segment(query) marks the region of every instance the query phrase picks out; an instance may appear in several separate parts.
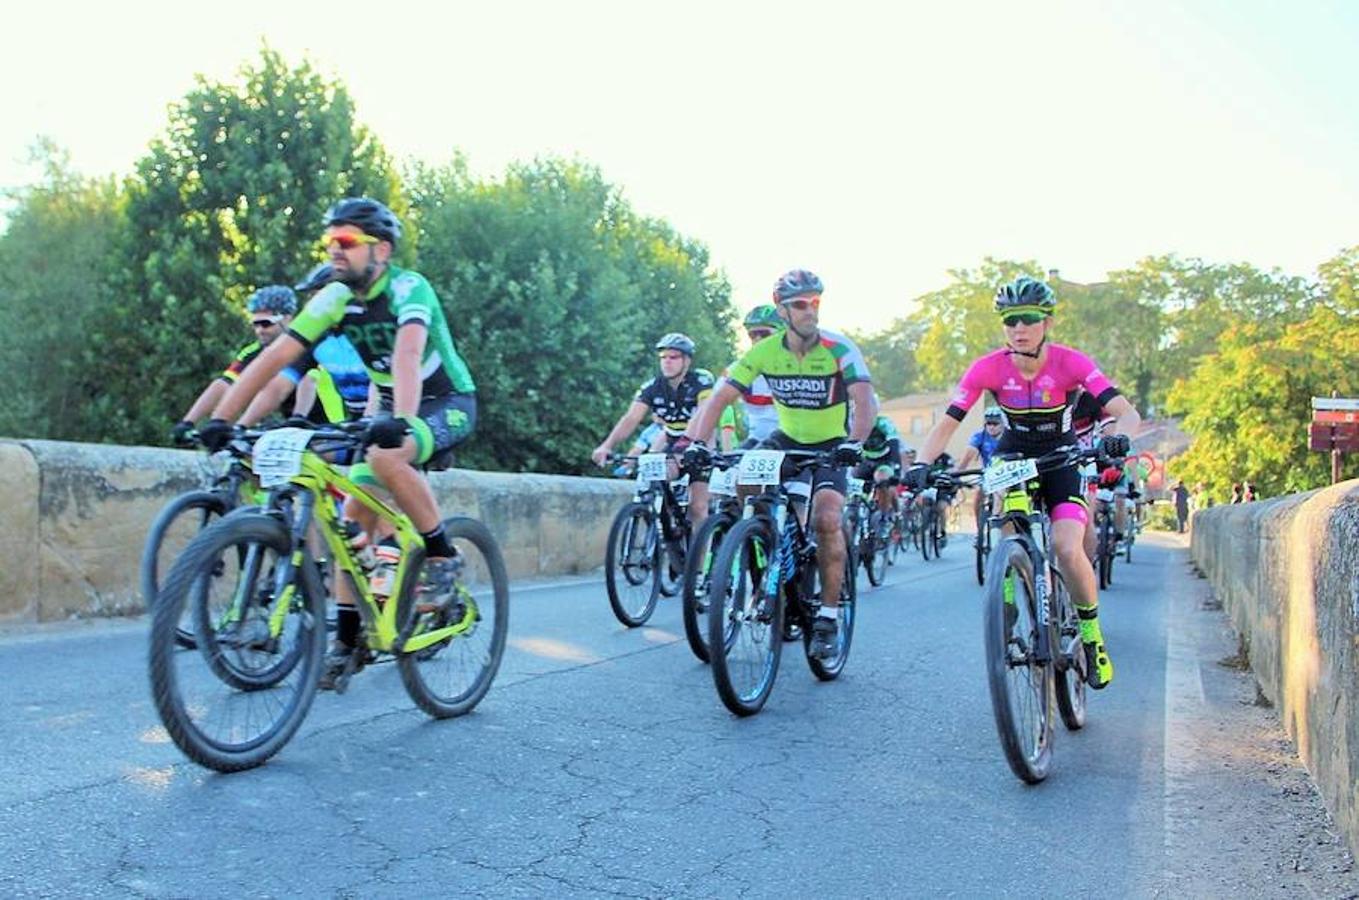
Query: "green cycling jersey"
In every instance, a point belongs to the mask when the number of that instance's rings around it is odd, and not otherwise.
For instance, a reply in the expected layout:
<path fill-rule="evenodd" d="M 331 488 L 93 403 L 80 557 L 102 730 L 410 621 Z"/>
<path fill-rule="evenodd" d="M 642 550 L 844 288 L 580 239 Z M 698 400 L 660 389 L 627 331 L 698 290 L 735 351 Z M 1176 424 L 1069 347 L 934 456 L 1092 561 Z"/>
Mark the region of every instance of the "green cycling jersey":
<path fill-rule="evenodd" d="M 421 362 L 422 398 L 429 399 L 476 392 L 468 367 L 457 351 L 437 297 L 426 279 L 418 273 L 390 266 L 364 297 L 358 297 L 348 286 L 338 282 L 329 284 L 314 295 L 290 324 L 290 333 L 309 347 L 331 330 L 344 335 L 358 352 L 371 379 L 389 401 L 393 385 L 391 366 L 398 328 L 412 322 L 424 324 L 428 334 Z"/>
<path fill-rule="evenodd" d="M 757 376 L 763 375 L 773 397 L 778 419 L 778 430 L 798 444 L 814 444 L 845 437 L 848 432 L 848 385 L 871 380 L 863 355 L 854 343 L 839 333 L 822 330 L 816 345 L 800 358 L 786 346 L 786 334 L 776 334 L 758 342 L 729 369 L 728 382 L 748 396 Z"/>

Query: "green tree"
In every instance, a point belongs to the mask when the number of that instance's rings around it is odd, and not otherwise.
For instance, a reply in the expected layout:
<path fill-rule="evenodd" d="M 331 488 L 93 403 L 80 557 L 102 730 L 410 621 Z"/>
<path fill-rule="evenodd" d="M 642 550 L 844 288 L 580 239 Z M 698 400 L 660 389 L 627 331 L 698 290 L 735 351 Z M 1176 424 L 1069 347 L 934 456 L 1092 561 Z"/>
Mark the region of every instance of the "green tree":
<path fill-rule="evenodd" d="M 1231 483 L 1249 479 L 1263 496 L 1312 489 L 1329 483 L 1329 455 L 1308 450 L 1307 426 L 1311 418 L 1310 398 L 1338 390 L 1342 396 L 1359 396 L 1359 373 L 1353 365 L 1354 346 L 1359 346 L 1359 319 L 1325 305 L 1316 307 L 1306 320 L 1285 325 L 1280 332 L 1266 324 L 1251 323 L 1236 325 L 1222 336 L 1219 352 L 1204 355 L 1190 378 L 1179 380 L 1169 394 L 1171 406 L 1186 411 L 1182 426 L 1195 438 L 1189 450 L 1171 462 L 1171 473 L 1191 483 L 1202 481 L 1219 500 L 1227 496 Z M 1359 474 L 1359 461 L 1350 456 L 1345 465 L 1350 477 Z"/>
<path fill-rule="evenodd" d="M 951 270 L 952 284 L 939 291 L 924 295 L 916 300 L 920 311 L 913 318 L 924 329 L 916 349 L 916 361 L 920 370 L 922 387 L 938 390 L 952 388 L 973 360 L 1000 345 L 1002 337 L 994 310 L 994 298 L 997 285 L 1023 275 L 1042 278 L 1042 271 L 1035 262 L 1002 261 L 987 257 L 978 269 Z"/>
<path fill-rule="evenodd" d="M 918 390 L 921 377 L 917 357 L 917 349 L 925 331 L 925 323 L 918 317 L 902 317 L 895 320 L 879 333 L 849 335 L 865 356 L 880 401 L 903 396 Z"/>
<path fill-rule="evenodd" d="M 92 398 L 84 376 L 81 349 L 92 321 L 111 299 L 106 277 L 123 219 L 119 193 L 113 179 L 87 179 L 71 172 L 68 155 L 49 140 L 39 139 L 32 156 L 44 169 L 40 183 L 11 193 L 16 206 L 0 244 L 0 434 L 66 440 L 87 439 L 87 408 Z"/>
<path fill-rule="evenodd" d="M 255 288 L 270 283 L 293 283 L 319 256 L 315 246 L 326 207 L 342 195 L 367 194 L 390 202 L 399 212 L 405 206 L 387 154 L 367 129 L 355 123 L 352 102 L 343 85 L 325 80 L 307 63 L 290 69 L 279 54 L 265 47 L 256 63 L 242 68 L 239 83 L 216 83 L 200 77 L 196 88 L 171 109 L 168 132 L 155 139 L 127 185 L 129 226 L 114 269 L 114 299 L 95 323 L 86 366 L 94 413 L 101 418 L 101 438 L 122 441 L 163 439 L 166 422 L 181 413 L 203 385 L 249 337 L 242 315 L 244 301 Z M 414 257 L 414 245 L 402 248 L 405 259 Z"/>
<path fill-rule="evenodd" d="M 580 163 L 547 160 L 512 167 L 502 180 L 475 181 L 458 160 L 442 168 L 416 167 L 410 178 L 411 194 L 422 228 L 419 267 L 439 293 L 460 350 L 465 353 L 479 388 L 479 423 L 476 435 L 459 457 L 462 464 L 512 471 L 587 471 L 588 454 L 626 406 L 643 377 L 655 371 L 654 340 L 666 331 L 683 330 L 697 340 L 699 365 L 722 366 L 731 357 L 731 311 L 725 278 L 709 271 L 706 250 L 657 222 L 640 218 L 594 168 Z"/>

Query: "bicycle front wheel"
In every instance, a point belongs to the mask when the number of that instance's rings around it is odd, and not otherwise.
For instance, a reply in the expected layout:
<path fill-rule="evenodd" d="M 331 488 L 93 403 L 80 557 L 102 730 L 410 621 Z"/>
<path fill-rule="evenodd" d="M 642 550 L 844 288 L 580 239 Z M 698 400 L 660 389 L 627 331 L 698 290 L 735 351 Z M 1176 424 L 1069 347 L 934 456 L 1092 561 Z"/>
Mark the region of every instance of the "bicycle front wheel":
<path fill-rule="evenodd" d="M 305 717 L 316 691 L 325 642 L 325 594 L 317 569 L 304 550 L 288 584 L 278 583 L 293 550 L 287 526 L 275 516 L 240 510 L 205 529 L 188 545 L 168 574 L 155 603 L 149 658 L 150 679 L 155 706 L 172 740 L 193 761 L 218 771 L 231 772 L 258 766 L 275 754 L 293 735 Z M 197 628 L 197 650 L 180 649 L 176 633 L 186 605 L 192 605 Z"/>
<path fill-rule="evenodd" d="M 712 674 L 719 697 L 730 711 L 742 717 L 758 713 L 768 699 L 776 678 L 783 643 L 782 632 L 783 602 L 781 584 L 769 589 L 767 574 L 770 565 L 776 565 L 775 535 L 765 520 L 754 518 L 741 521 L 724 537 L 714 562 L 709 595 L 708 642 Z"/>
<path fill-rule="evenodd" d="M 140 587 L 145 608 L 151 612 L 163 579 L 167 575 L 175 560 L 199 532 L 226 514 L 227 506 L 221 497 L 213 492 L 200 490 L 186 493 L 173 498 L 159 513 L 149 529 L 140 562 Z M 177 627 L 177 641 L 181 647 L 194 648 L 193 604 L 185 604 L 183 616 Z"/>
<path fill-rule="evenodd" d="M 1032 565 L 1023 540 L 1013 536 L 1003 539 L 991 555 L 984 600 L 984 647 L 989 688 L 997 731 L 1006 760 L 1015 775 L 1027 783 L 1037 783 L 1047 777 L 1052 759 L 1053 715 L 1052 663 L 1038 661 L 1039 626 L 1036 611 L 1037 596 Z"/>
<path fill-rule="evenodd" d="M 612 610 L 620 622 L 628 627 L 638 627 L 646 623 L 654 611 L 660 590 L 660 565 L 669 564 L 660 534 L 660 526 L 650 505 L 642 502 L 631 502 L 622 508 L 612 524 L 607 542 L 605 571 L 607 592 Z"/>
<path fill-rule="evenodd" d="M 933 536 L 937 514 L 933 505 L 928 505 L 921 514 L 920 539 L 920 545 L 923 559 L 928 561 L 932 555 L 937 556 L 937 551 L 934 544 Z"/>
<path fill-rule="evenodd" d="M 1111 518 L 1107 514 L 1102 518 L 1098 535 L 1098 547 L 1097 556 L 1099 589 L 1103 590 L 1112 584 L 1112 564 L 1116 549 L 1114 545 L 1114 536 Z"/>
<path fill-rule="evenodd" d="M 489 690 L 502 659 L 508 631 L 509 607 L 509 577 L 500 549 L 484 523 L 465 517 L 452 517 L 442 523 L 453 550 L 457 573 L 450 596 L 425 601 L 422 592 L 424 578 L 408 578 L 399 602 L 396 620 L 401 623 L 402 651 L 396 656 L 402 682 L 414 702 L 430 716 L 443 719 L 462 715 L 473 710 Z"/>
<path fill-rule="evenodd" d="M 868 538 L 865 549 L 868 557 L 864 560 L 870 584 L 875 587 L 880 585 L 885 578 L 888 559 L 889 534 L 884 526 L 884 517 L 880 511 L 875 510 L 870 517 Z"/>

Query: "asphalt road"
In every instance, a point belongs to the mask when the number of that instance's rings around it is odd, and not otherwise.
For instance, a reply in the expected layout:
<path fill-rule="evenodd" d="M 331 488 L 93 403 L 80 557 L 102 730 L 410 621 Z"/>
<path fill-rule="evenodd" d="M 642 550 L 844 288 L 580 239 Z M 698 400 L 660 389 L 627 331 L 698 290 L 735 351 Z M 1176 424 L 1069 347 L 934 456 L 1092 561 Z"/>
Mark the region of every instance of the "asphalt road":
<path fill-rule="evenodd" d="M 495 686 L 473 715 L 431 722 L 408 701 L 393 666 L 367 668 L 344 696 L 320 695 L 300 733 L 266 767 L 224 777 L 185 761 L 161 729 L 148 694 L 145 621 L 63 625 L 0 635 L 5 760 L 0 781 L 0 896 L 293 897 L 484 896 L 1189 896 L 1216 885 L 1238 897 L 1314 893 L 1264 835 L 1239 859 L 1227 851 L 1262 826 L 1249 784 L 1263 784 L 1248 755 L 1229 773 L 1204 774 L 1201 735 L 1227 756 L 1262 739 L 1214 668 L 1225 633 L 1176 538 L 1147 534 L 1105 598 L 1104 629 L 1118 669 L 1115 685 L 1092 697 L 1088 728 L 1058 733 L 1053 775 L 1040 786 L 1024 786 L 1008 771 L 995 736 L 981 657 L 979 596 L 966 539 L 955 538 L 940 561 L 907 560 L 890 570 L 889 584 L 871 591 L 861 578 L 860 617 L 847 670 L 837 682 L 817 683 L 796 651 L 786 653 L 773 696 L 760 716 L 738 720 L 721 707 L 708 672 L 687 650 L 676 602 L 663 600 L 649 627 L 629 631 L 614 621 L 598 578 L 515 586 L 509 647 Z M 1314 793 L 1296 806 L 1299 830 L 1325 821 Z M 1202 814 L 1209 800 L 1235 788 L 1244 799 Z"/>

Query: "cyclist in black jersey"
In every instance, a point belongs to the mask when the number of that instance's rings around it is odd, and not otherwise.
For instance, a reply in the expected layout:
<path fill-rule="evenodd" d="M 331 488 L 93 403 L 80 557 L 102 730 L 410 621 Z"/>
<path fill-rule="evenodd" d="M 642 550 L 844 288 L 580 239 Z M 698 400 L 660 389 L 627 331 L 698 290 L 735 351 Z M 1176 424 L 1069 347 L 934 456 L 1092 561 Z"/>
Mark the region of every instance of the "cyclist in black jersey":
<path fill-rule="evenodd" d="M 210 413 L 247 367 L 268 346 L 285 332 L 297 311 L 297 298 L 292 289 L 284 285 L 269 285 L 256 290 L 247 301 L 247 310 L 252 315 L 251 323 L 257 338 L 240 349 L 226 369 L 206 386 L 179 422 L 172 427 L 171 436 L 175 443 L 182 443 L 192 431 L 197 422 Z M 261 414 L 260 418 L 277 407 L 276 403 Z M 285 394 L 276 399 L 280 402 L 287 398 Z"/>
<path fill-rule="evenodd" d="M 700 406 L 712 392 L 716 380 L 710 371 L 692 366 L 695 345 L 692 339 L 682 333 L 668 333 L 654 347 L 659 356 L 660 373 L 640 386 L 631 404 L 601 444 L 592 451 L 591 458 L 599 466 L 605 465 L 609 453 L 616 444 L 635 432 L 638 426 L 649 417 L 654 416 L 662 423 L 665 437 L 661 450 L 680 454 L 690 442 L 684 436 L 686 428 Z M 688 517 L 695 530 L 707 516 L 708 500 L 708 473 L 690 473 Z M 677 475 L 677 464 L 670 462 L 671 478 Z"/>

